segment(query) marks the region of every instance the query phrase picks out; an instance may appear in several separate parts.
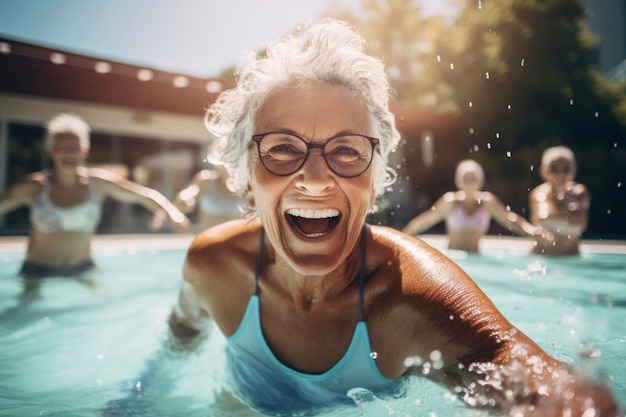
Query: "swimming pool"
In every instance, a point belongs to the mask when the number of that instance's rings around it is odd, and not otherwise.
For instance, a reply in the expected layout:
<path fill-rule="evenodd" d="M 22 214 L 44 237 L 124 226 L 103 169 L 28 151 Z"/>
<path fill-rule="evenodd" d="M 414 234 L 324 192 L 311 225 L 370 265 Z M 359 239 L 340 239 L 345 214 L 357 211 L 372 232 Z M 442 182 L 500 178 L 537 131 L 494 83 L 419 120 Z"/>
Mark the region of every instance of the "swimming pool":
<path fill-rule="evenodd" d="M 100 269 L 92 275 L 95 285 L 64 279 L 47 279 L 36 292 L 25 293 L 21 281 L 16 275 L 23 260 L 25 243 L 22 239 L 0 239 L 0 416 L 205 416 L 236 417 L 261 416 L 233 398 L 225 381 L 225 339 L 214 328 L 209 339 L 194 354 L 177 354 L 163 348 L 167 333 L 166 318 L 176 298 L 185 250 L 192 236 L 149 236 L 101 236 L 94 243 L 94 257 Z M 508 318 L 552 355 L 606 381 L 622 404 L 626 404 L 626 283 L 626 245 L 583 245 L 581 257 L 549 258 L 527 255 L 528 242 L 520 238 L 490 238 L 481 243 L 481 254 L 449 252 L 449 256 L 468 272 Z M 468 409 L 445 390 L 417 377 L 411 381 L 407 397 L 372 401 L 366 392 L 354 392 L 358 407 L 340 408 L 319 415 L 324 417 L 363 416 L 379 417 L 384 415 L 441 417 L 486 415 Z M 426 236 L 426 240 L 439 248 L 444 248 L 445 239 Z"/>

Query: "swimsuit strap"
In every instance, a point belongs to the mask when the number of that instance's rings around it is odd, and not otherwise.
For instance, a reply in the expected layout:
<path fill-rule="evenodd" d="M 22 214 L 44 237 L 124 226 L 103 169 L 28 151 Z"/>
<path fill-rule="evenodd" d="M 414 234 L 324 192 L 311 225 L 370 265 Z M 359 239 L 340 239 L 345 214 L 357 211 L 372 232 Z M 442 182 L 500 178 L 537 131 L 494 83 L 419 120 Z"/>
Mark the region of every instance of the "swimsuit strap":
<path fill-rule="evenodd" d="M 261 228 L 261 233 L 260 242 L 257 260 L 256 264 L 255 279 L 255 289 L 254 294 L 258 296 L 259 282 L 259 278 L 262 264 L 263 250 L 264 237 L 265 235 L 264 228 Z"/>
<path fill-rule="evenodd" d="M 359 321 L 364 323 L 364 290 L 365 282 L 366 260 L 366 230 L 367 226 L 365 223 L 362 228 L 362 232 L 360 245 L 361 249 L 361 264 L 359 280 Z"/>
<path fill-rule="evenodd" d="M 364 322 L 364 290 L 365 282 L 366 260 L 366 231 L 367 225 L 363 224 L 360 244 L 361 252 L 361 264 L 359 280 L 359 321 Z M 263 246 L 265 233 L 262 227 L 261 232 L 259 250 L 256 264 L 255 279 L 255 289 L 254 294 L 258 295 L 260 271 L 262 266 Z"/>

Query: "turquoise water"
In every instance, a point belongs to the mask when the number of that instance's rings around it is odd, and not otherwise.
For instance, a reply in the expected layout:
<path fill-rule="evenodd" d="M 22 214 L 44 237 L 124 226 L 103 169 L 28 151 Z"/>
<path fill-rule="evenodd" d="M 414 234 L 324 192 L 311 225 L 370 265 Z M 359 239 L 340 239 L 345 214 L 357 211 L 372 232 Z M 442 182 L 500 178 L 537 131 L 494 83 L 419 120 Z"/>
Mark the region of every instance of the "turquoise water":
<path fill-rule="evenodd" d="M 194 354 L 177 354 L 163 348 L 167 341 L 166 318 L 177 295 L 185 249 L 149 250 L 119 248 L 96 251 L 95 259 L 100 268 L 91 275 L 92 283 L 59 278 L 46 279 L 38 290 L 26 292 L 17 274 L 24 255 L 18 251 L 0 252 L 0 416 L 183 416 L 247 417 L 260 415 L 234 399 L 225 381 L 224 339 L 215 328 L 206 342 Z M 602 379 L 609 385 L 621 403 L 626 404 L 626 276 L 626 255 L 588 253 L 570 258 L 541 258 L 503 249 L 472 255 L 450 252 L 450 256 L 472 276 L 508 319 L 554 356 Z M 468 409 L 446 391 L 429 382 L 417 378 L 411 380 L 408 395 L 402 398 L 370 401 L 367 395 L 357 396 L 358 406 L 339 408 L 320 415 L 324 417 L 353 416 L 425 416 L 429 417 L 482 416 L 487 414 Z"/>

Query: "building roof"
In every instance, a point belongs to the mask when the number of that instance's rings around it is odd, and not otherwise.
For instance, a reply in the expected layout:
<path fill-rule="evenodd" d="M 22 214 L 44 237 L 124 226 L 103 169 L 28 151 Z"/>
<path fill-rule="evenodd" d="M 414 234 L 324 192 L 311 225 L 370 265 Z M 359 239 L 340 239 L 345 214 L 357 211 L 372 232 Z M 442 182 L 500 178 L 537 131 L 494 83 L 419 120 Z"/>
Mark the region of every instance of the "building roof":
<path fill-rule="evenodd" d="M 227 80 L 193 77 L 69 52 L 40 46 L 0 37 L 0 91 L 53 98 L 67 99 L 147 110 L 161 111 L 191 115 L 203 115 L 206 109 L 217 97 L 222 90 L 233 86 Z"/>
<path fill-rule="evenodd" d="M 221 92 L 234 86 L 231 81 L 214 78 L 198 78 L 60 50 L 0 37 L 0 67 L 2 71 L 0 78 L 0 91 L 35 96 L 82 101 L 137 109 L 203 116 L 208 106 L 213 103 Z M 459 115 L 435 113 L 405 108 L 394 108 L 398 128 L 405 138 L 419 138 L 425 130 L 443 137 L 457 136 L 462 123 Z"/>

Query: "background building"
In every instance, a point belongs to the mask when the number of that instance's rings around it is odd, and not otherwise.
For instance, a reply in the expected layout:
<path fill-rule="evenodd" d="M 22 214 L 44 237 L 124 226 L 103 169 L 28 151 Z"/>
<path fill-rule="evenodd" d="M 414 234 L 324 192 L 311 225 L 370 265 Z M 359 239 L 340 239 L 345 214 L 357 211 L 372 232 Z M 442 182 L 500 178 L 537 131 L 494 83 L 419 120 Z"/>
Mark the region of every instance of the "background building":
<path fill-rule="evenodd" d="M 209 139 L 203 124 L 203 111 L 228 84 L 222 80 L 196 78 L 109 61 L 0 38 L 0 193 L 27 173 L 50 167 L 43 146 L 46 122 L 59 112 L 71 112 L 82 116 L 92 128 L 91 149 L 88 164 L 113 170 L 132 180 L 157 189 L 170 198 L 187 183 L 193 174 L 203 166 Z M 106 201 L 99 232 L 112 233 L 119 232 L 130 233 L 147 231 L 147 222 L 151 215 L 144 207 L 113 201 Z M 0 234 L 25 234 L 29 233 L 28 210 L 24 208 L 0 217 Z"/>

